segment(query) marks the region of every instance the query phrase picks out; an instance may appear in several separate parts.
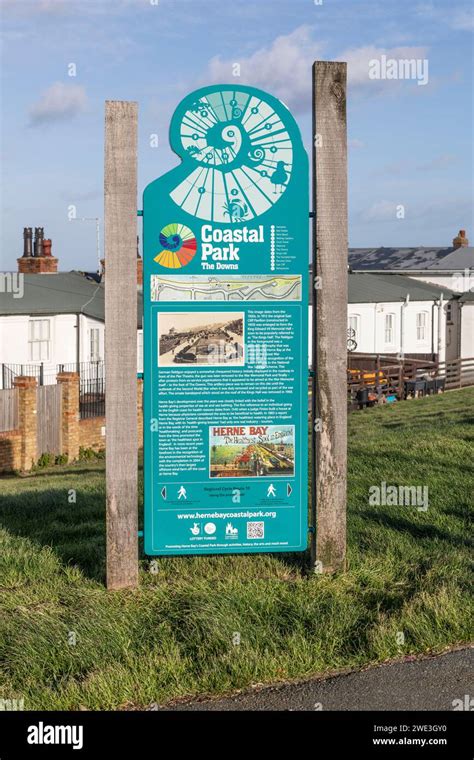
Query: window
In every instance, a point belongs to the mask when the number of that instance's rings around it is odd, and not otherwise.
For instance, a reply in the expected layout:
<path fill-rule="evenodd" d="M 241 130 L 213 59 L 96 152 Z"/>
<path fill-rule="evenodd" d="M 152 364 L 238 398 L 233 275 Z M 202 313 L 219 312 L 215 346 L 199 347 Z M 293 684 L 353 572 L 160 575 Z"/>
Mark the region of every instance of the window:
<path fill-rule="evenodd" d="M 359 315 L 351 314 L 348 318 L 348 341 L 353 341 L 357 344 L 359 342 L 360 334 L 359 336 L 360 324 L 360 319 Z"/>
<path fill-rule="evenodd" d="M 452 303 L 448 303 L 446 307 L 446 316 L 447 324 L 453 325 L 453 307 Z"/>
<path fill-rule="evenodd" d="M 385 344 L 390 345 L 394 345 L 395 337 L 394 333 L 395 323 L 395 314 L 385 314 L 385 327 L 384 332 L 385 340 Z"/>
<path fill-rule="evenodd" d="M 50 357 L 50 319 L 36 319 L 29 321 L 29 333 L 28 337 L 29 361 L 48 361 Z"/>
<path fill-rule="evenodd" d="M 92 328 L 90 331 L 90 362 L 99 361 L 100 357 L 100 350 L 99 346 L 100 334 L 99 328 Z"/>
<path fill-rule="evenodd" d="M 422 342 L 426 341 L 427 329 L 427 312 L 420 312 L 416 314 L 416 337 L 418 342 Z"/>

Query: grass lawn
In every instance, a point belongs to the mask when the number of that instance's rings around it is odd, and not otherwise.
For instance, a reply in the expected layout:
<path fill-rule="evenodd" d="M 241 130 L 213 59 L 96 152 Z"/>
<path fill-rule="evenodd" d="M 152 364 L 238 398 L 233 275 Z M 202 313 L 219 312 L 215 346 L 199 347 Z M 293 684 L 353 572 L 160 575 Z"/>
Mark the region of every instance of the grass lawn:
<path fill-rule="evenodd" d="M 229 691 L 257 683 L 298 678 L 342 668 L 355 667 L 408 654 L 438 651 L 472 639 L 472 600 L 469 595 L 469 514 L 473 491 L 474 388 L 350 414 L 348 572 L 337 577 L 305 577 L 302 555 L 268 555 L 158 559 L 156 573 L 150 572 L 149 560 L 142 558 L 140 590 L 108 594 L 104 588 L 104 465 L 100 462 L 58 467 L 27 477 L 0 479 L 1 601 L 0 630 L 0 698 L 23 698 L 25 709 L 110 709 L 159 703 L 186 696 Z M 429 486 L 429 508 L 425 513 L 409 506 L 369 506 L 368 489 L 384 481 L 388 484 Z M 70 489 L 76 490 L 76 503 L 70 503 Z"/>

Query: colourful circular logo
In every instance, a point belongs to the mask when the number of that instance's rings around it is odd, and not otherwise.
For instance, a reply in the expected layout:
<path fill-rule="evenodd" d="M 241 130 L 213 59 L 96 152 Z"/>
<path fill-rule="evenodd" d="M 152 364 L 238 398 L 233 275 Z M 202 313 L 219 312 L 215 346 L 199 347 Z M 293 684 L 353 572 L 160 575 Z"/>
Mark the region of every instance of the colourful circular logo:
<path fill-rule="evenodd" d="M 162 249 L 153 260 L 165 267 L 174 269 L 186 266 L 192 259 L 196 253 L 197 249 L 197 241 L 191 229 L 184 225 L 177 223 L 172 223 L 165 226 L 161 231 L 159 235 L 159 241 Z"/>

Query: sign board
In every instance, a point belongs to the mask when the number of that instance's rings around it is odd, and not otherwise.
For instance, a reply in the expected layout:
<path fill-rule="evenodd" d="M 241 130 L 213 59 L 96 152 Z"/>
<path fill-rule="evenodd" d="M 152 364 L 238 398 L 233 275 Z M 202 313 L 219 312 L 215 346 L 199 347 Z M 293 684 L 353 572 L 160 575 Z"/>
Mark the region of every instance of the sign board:
<path fill-rule="evenodd" d="M 145 553 L 152 555 L 301 551 L 307 549 L 308 489 L 308 316 L 309 232 L 308 163 L 297 125 L 287 107 L 271 95 L 251 87 L 218 84 L 192 92 L 177 107 L 170 126 L 170 144 L 182 163 L 146 187 L 143 200 L 144 246 L 144 397 Z"/>

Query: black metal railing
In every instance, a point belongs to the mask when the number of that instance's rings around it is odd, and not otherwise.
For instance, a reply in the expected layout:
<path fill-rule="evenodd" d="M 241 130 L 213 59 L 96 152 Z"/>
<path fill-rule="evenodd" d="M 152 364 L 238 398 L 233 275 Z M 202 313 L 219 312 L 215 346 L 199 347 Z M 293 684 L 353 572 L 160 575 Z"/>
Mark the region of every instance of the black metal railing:
<path fill-rule="evenodd" d="M 80 383 L 79 408 L 80 419 L 84 419 L 96 417 L 105 416 L 105 377 L 92 378 L 94 379 L 81 378 Z"/>
<path fill-rule="evenodd" d="M 94 362 L 78 362 L 58 365 L 58 372 L 77 372 L 79 375 L 79 407 L 80 419 L 84 419 L 101 416 L 105 416 L 105 361 L 96 361 Z"/>
<path fill-rule="evenodd" d="M 95 362 L 76 362 L 56 365 L 52 370 L 51 365 L 37 364 L 0 364 L 0 386 L 3 390 L 12 388 L 15 377 L 22 376 L 36 377 L 38 385 L 55 384 L 58 372 L 77 372 L 79 376 L 79 411 L 81 419 L 105 415 L 105 362 L 100 360 Z"/>
<path fill-rule="evenodd" d="M 39 385 L 43 385 L 45 380 L 44 363 L 38 364 L 11 364 L 2 363 L 0 366 L 0 380 L 2 389 L 12 389 L 15 377 L 22 376 L 36 377 Z"/>

